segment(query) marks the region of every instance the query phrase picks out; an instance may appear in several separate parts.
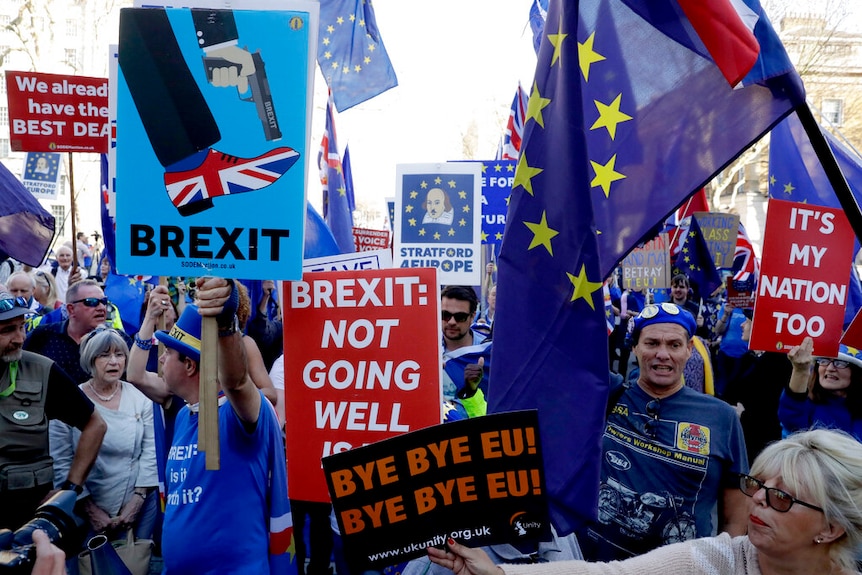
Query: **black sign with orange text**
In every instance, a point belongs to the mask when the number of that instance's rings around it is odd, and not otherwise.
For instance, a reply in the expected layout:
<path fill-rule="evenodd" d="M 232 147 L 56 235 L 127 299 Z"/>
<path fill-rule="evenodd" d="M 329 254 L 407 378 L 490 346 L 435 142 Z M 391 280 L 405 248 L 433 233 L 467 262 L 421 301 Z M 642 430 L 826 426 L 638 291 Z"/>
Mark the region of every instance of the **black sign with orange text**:
<path fill-rule="evenodd" d="M 489 415 L 430 427 L 323 458 L 322 462 L 332 502 L 344 543 L 345 555 L 353 572 L 378 569 L 424 555 L 427 546 L 442 546 L 449 536 L 472 547 L 503 543 L 536 542 L 551 538 L 536 410 L 530 410 Z"/>

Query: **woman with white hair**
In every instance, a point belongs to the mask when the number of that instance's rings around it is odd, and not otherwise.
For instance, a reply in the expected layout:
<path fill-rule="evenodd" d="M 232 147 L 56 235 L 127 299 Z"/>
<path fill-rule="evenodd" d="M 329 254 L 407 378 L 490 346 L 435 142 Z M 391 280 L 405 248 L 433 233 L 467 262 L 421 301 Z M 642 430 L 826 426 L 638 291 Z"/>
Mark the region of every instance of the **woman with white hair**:
<path fill-rule="evenodd" d="M 81 342 L 80 363 L 82 368 L 93 377 L 79 386 L 92 401 L 107 425 L 107 430 L 95 463 L 84 485 L 85 491 L 78 503 L 79 512 L 86 518 L 92 532 L 118 531 L 133 528 L 137 538 L 151 538 L 155 522 L 157 507 L 157 478 L 152 402 L 133 386 L 121 379 L 128 359 L 129 350 L 122 336 L 115 329 L 99 328 L 89 333 Z M 54 463 L 55 483 L 59 484 L 65 476 L 77 445 L 80 432 L 58 421 L 51 421 L 50 426 L 50 447 Z"/>
<path fill-rule="evenodd" d="M 427 553 L 432 561 L 460 575 L 768 575 L 812 574 L 847 575 L 856 573 L 855 553 L 862 542 L 862 445 L 845 432 L 818 429 L 794 434 L 767 447 L 755 460 L 748 475 L 740 475 L 739 489 L 748 497 L 749 513 L 747 535 L 733 538 L 725 532 L 715 537 L 691 540 L 658 548 L 646 554 L 622 561 L 599 563 L 573 561 L 520 565 L 495 565 L 483 551 L 462 546 L 450 538 L 446 549 L 428 548 Z"/>

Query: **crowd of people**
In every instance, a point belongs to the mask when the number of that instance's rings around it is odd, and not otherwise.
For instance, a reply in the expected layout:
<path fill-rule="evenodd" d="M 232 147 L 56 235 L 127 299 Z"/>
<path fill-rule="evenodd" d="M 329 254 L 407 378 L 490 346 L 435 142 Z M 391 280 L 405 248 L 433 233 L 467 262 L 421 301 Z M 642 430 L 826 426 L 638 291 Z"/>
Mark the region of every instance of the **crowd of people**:
<path fill-rule="evenodd" d="M 192 283 L 193 295 L 160 284 L 148 291 L 137 332 L 127 335 L 104 292 L 104 270 L 89 278 L 74 266 L 71 246 L 57 249 L 57 265 L 11 273 L 0 290 L 0 527 L 15 529 L 29 519 L 42 500 L 59 489 L 76 491 L 82 527 L 75 544 L 67 548 L 66 570 L 77 573 L 79 544 L 97 533 L 154 540 L 166 573 L 221 572 L 241 573 L 282 572 L 290 556 L 269 546 L 274 523 L 291 513 L 300 575 L 327 575 L 348 572 L 330 505 L 292 500 L 272 485 L 286 484 L 284 453 L 284 376 L 281 317 L 274 282 L 261 282 L 251 295 L 243 282 L 203 277 Z M 814 357 L 810 338 L 785 354 L 748 350 L 752 306 L 735 307 L 718 291 L 701 299 L 684 276 L 676 276 L 666 292 L 610 290 L 617 326 L 610 336 L 609 394 L 596 518 L 577 532 L 525 546 L 497 545 L 474 551 L 454 542 L 404 566 L 404 573 L 445 572 L 478 575 L 521 572 L 650 573 L 663 568 L 682 573 L 784 573 L 791 558 L 820 572 L 854 572 L 862 535 L 862 352 L 842 345 L 837 357 Z M 445 421 L 482 416 L 486 410 L 497 286 L 491 285 L 481 302 L 472 286 L 445 286 L 440 293 L 440 333 Z M 219 428 L 226 438 L 220 459 L 229 478 L 208 474 L 196 449 L 203 316 L 215 317 L 219 326 Z M 550 565 L 515 568 L 498 564 L 531 562 Z"/>

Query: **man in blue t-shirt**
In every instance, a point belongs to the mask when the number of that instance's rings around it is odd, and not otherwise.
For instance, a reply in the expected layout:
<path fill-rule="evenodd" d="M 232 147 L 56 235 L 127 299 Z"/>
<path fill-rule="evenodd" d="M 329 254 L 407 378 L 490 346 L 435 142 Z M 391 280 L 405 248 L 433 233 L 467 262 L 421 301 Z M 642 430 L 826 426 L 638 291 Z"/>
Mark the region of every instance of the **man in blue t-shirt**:
<path fill-rule="evenodd" d="M 686 387 L 683 378 L 683 370 L 692 352 L 692 336 L 696 328 L 695 318 L 674 303 L 649 304 L 633 321 L 632 340 L 640 371 L 637 383 L 620 384 L 612 388 L 608 405 L 608 419 L 602 442 L 603 454 L 597 520 L 578 536 L 586 559 L 593 561 L 617 560 L 644 553 L 662 545 L 726 531 L 735 536 L 745 534 L 746 518 L 744 495 L 738 490 L 738 473 L 747 473 L 748 465 L 742 430 L 734 409 L 724 402 Z"/>
<path fill-rule="evenodd" d="M 166 348 L 161 360 L 166 389 L 188 403 L 178 414 L 167 464 L 167 492 L 163 536 L 164 573 L 231 574 L 297 573 L 287 553 L 292 533 L 292 524 L 287 496 L 286 464 L 280 429 L 274 410 L 248 376 L 244 347 L 236 316 L 239 299 L 237 287 L 232 281 L 220 278 L 198 278 L 197 283 L 197 305 L 188 305 L 169 332 L 159 331 L 154 335 Z M 201 352 L 201 316 L 215 317 L 218 324 L 218 378 L 223 397 L 219 398 L 218 419 L 220 470 L 212 471 L 205 469 L 205 455 L 198 445 L 198 412 Z M 155 291 L 156 297 L 168 297 Z"/>

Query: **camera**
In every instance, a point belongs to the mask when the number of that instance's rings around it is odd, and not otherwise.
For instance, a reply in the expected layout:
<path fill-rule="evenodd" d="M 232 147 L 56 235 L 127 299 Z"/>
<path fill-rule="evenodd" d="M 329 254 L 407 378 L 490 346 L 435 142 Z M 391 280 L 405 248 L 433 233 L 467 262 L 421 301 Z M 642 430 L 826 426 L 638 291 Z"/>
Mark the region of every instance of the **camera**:
<path fill-rule="evenodd" d="M 33 531 L 37 529 L 44 531 L 52 543 L 61 547 L 73 537 L 79 525 L 74 512 L 77 496 L 73 490 L 60 490 L 36 510 L 33 519 L 14 532 L 7 529 L 0 530 L 0 574 L 29 574 L 36 559 L 36 550 L 32 538 Z"/>

